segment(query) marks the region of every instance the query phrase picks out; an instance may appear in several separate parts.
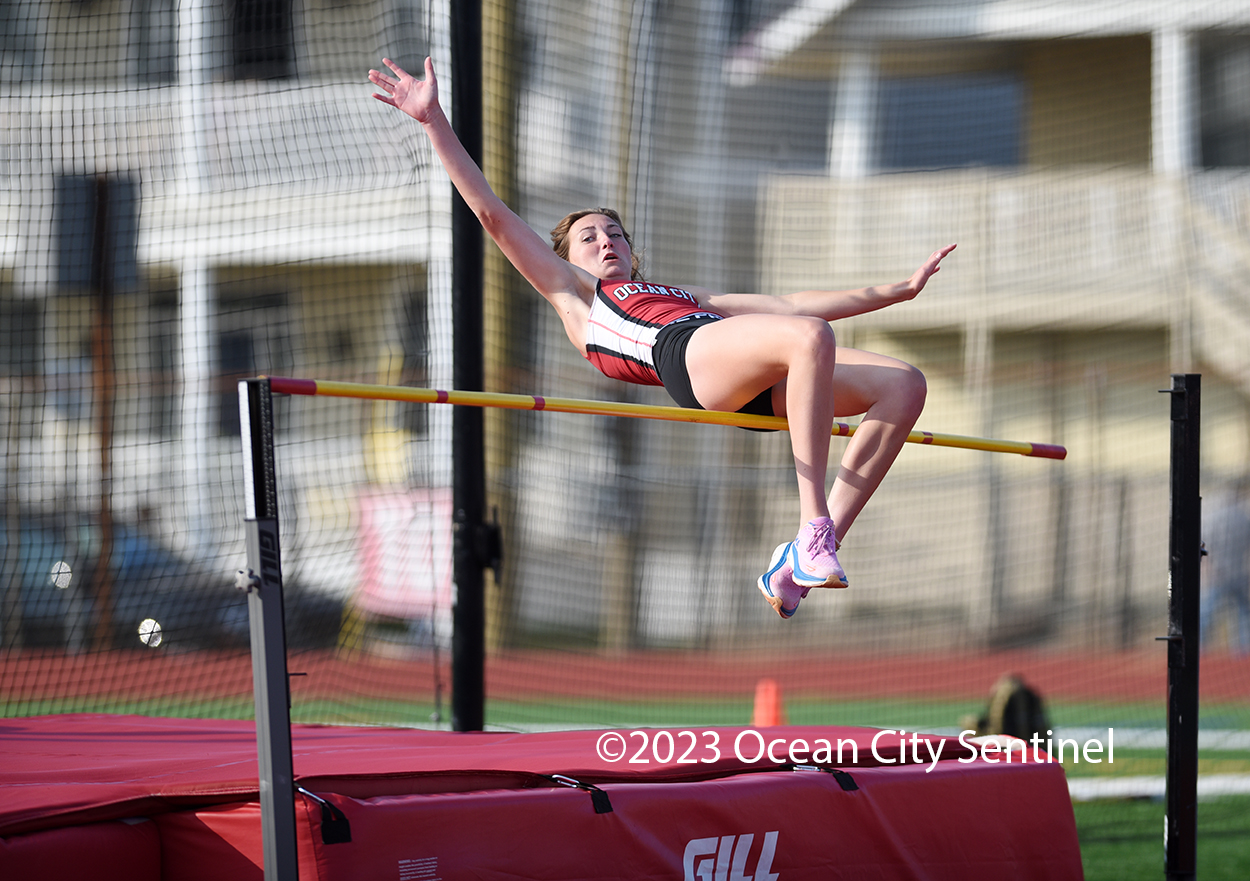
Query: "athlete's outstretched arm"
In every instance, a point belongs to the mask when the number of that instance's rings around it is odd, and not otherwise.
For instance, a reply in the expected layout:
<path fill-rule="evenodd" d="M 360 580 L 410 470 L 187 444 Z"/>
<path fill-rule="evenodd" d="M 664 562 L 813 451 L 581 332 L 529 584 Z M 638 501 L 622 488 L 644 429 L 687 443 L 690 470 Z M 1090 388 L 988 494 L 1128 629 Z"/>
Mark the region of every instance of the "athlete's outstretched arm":
<path fill-rule="evenodd" d="M 439 104 L 437 83 L 431 58 L 426 57 L 424 80 L 417 80 L 388 58 L 382 60 L 395 76 L 374 69 L 369 72 L 370 81 L 386 94 L 373 93 L 375 98 L 399 109 L 419 122 L 457 190 L 508 259 L 534 287 L 560 309 L 562 296 L 572 295 L 582 299 L 594 290 L 594 280 L 589 274 L 562 259 L 494 193 L 482 172 L 460 142 Z"/>
<path fill-rule="evenodd" d="M 712 310 L 728 316 L 732 315 L 762 313 L 809 316 L 832 321 L 878 310 L 893 304 L 913 299 L 923 290 L 929 280 L 940 268 L 940 262 L 957 246 L 952 244 L 936 251 L 905 282 L 879 285 L 854 290 L 838 291 L 809 290 L 776 297 L 758 294 L 721 294 L 697 288 L 687 288 Z"/>

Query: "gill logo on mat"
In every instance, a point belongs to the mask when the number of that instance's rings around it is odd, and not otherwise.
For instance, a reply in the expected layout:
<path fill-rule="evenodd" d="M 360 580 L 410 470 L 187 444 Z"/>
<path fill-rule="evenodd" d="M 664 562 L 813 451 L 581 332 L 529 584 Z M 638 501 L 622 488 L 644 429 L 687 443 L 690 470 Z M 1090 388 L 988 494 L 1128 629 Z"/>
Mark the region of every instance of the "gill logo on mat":
<path fill-rule="evenodd" d="M 745 874 L 756 835 L 749 834 L 693 839 L 686 844 L 683 859 L 684 881 L 777 881 L 779 875 L 771 871 L 779 831 L 772 831 L 765 834 L 755 862 L 753 874 Z"/>

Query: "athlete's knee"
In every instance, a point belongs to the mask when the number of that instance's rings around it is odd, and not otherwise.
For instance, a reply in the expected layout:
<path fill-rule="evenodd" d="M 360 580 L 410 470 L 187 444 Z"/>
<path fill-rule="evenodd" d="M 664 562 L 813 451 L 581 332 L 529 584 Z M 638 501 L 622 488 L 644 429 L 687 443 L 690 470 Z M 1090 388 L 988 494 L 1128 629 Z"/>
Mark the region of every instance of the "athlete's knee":
<path fill-rule="evenodd" d="M 830 324 L 820 318 L 803 316 L 793 317 L 790 331 L 792 351 L 809 358 L 832 358 L 836 356 L 836 337 Z"/>
<path fill-rule="evenodd" d="M 896 393 L 901 402 L 918 417 L 923 408 L 927 395 L 927 382 L 923 373 L 912 365 L 905 365 L 896 387 Z"/>

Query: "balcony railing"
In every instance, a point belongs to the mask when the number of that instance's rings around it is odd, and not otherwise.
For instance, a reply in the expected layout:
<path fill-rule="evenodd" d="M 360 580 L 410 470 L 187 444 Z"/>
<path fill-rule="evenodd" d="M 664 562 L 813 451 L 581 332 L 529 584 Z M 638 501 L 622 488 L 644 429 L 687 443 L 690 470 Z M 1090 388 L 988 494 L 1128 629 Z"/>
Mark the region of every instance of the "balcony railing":
<path fill-rule="evenodd" d="M 1240 247 L 1250 210 L 1250 177 L 1197 174 L 1180 180 L 1126 170 L 1078 170 L 1002 173 L 972 171 L 902 174 L 847 181 L 818 177 L 775 177 L 765 181 L 762 206 L 762 287 L 773 294 L 815 286 L 843 288 L 907 277 L 934 247 L 957 241 L 960 248 L 944 266 L 940 282 L 905 310 L 887 310 L 864 320 L 886 324 L 965 324 L 971 309 L 982 310 L 981 318 L 997 324 L 1168 324 L 1178 295 L 1202 295 L 1220 277 L 1250 268 L 1250 247 Z M 1244 289 L 1227 292 L 1244 316 L 1250 316 L 1250 299 Z"/>
<path fill-rule="evenodd" d="M 206 167 L 194 168 L 184 102 L 188 96 L 176 86 L 85 92 L 27 89 L 0 97 L 0 113 L 6 121 L 0 136 L 0 178 L 7 179 L 5 190 L 19 189 L 20 180 L 34 173 L 125 173 L 142 179 L 147 194 L 158 194 L 184 177 L 197 175 L 201 192 L 229 191 L 298 185 L 302 190 L 333 191 L 377 188 L 408 183 L 423 175 L 429 156 L 417 129 L 370 98 L 368 87 L 357 83 L 293 83 L 287 86 L 253 80 L 209 84 L 202 104 L 192 112 L 201 114 Z"/>

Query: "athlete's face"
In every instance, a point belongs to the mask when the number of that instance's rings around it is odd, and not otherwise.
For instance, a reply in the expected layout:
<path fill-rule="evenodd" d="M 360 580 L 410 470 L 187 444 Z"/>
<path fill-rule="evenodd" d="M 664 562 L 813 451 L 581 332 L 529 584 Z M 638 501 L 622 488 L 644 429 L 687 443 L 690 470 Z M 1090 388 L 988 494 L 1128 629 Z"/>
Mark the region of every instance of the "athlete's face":
<path fill-rule="evenodd" d="M 590 214 L 578 219 L 569 231 L 569 262 L 589 272 L 601 280 L 629 280 L 632 272 L 631 251 L 623 230 L 609 217 L 599 214 Z"/>

